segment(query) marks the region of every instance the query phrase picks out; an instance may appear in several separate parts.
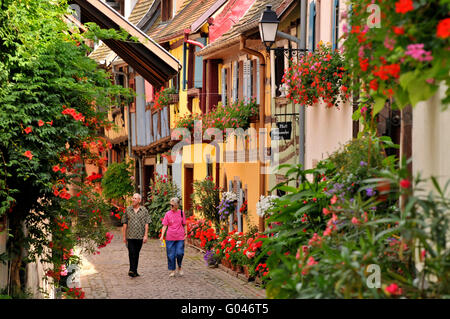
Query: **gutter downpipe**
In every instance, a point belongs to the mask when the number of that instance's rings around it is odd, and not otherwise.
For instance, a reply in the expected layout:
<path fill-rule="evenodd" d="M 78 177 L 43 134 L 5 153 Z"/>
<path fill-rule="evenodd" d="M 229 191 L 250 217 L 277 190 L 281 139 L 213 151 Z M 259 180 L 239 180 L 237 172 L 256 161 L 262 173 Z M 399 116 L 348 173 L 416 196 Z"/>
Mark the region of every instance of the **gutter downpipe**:
<path fill-rule="evenodd" d="M 240 51 L 258 57 L 260 61 L 260 104 L 259 109 L 260 113 L 259 124 L 259 128 L 265 128 L 265 81 L 266 59 L 264 54 L 260 52 L 250 49 L 245 46 L 246 37 L 242 35 L 240 37 Z M 266 176 L 260 172 L 259 176 L 260 188 L 260 196 L 265 195 L 266 187 Z M 264 232 L 264 219 L 259 217 L 259 230 Z M 261 159 L 259 159 L 260 169 L 262 166 Z M 265 145 L 265 143 L 262 144 Z"/>
<path fill-rule="evenodd" d="M 305 110 L 305 106 L 300 104 L 299 115 L 299 163 L 302 167 L 303 171 L 305 168 Z M 301 0 L 300 7 L 300 41 L 299 48 L 306 51 L 306 38 L 307 34 L 306 29 L 307 7 L 307 0 Z M 298 181 L 301 182 L 303 181 Z"/>

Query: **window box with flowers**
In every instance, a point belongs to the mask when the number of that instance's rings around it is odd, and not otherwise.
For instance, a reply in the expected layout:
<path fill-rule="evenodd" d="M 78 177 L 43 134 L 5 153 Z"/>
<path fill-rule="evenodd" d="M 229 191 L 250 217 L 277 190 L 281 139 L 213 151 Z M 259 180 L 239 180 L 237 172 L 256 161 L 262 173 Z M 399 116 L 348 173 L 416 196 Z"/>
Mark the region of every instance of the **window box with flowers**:
<path fill-rule="evenodd" d="M 178 103 L 179 99 L 179 97 L 176 89 L 174 88 L 166 88 L 162 87 L 159 91 L 155 93 L 154 100 L 154 104 L 152 108 L 155 112 L 156 111 L 160 110 L 169 105 L 172 104 Z"/>
<path fill-rule="evenodd" d="M 317 103 L 321 100 L 326 103 L 327 107 L 337 107 L 341 101 L 345 102 L 349 99 L 348 86 L 348 77 L 343 58 L 337 50 L 333 51 L 329 45 L 325 45 L 321 41 L 318 45 L 318 49 L 301 57 L 298 62 L 292 63 L 284 75 L 282 81 L 286 87 L 287 95 L 286 97 L 296 103 L 311 106 Z"/>

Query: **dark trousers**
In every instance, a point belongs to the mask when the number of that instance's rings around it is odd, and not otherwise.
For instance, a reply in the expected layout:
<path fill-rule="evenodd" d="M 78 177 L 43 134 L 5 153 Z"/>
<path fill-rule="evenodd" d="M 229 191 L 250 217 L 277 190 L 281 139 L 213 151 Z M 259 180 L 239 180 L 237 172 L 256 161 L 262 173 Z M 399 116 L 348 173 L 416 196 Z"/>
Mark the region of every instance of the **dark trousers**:
<path fill-rule="evenodd" d="M 129 255 L 130 271 L 136 273 L 137 273 L 138 264 L 139 258 L 139 254 L 143 244 L 143 240 L 141 239 L 128 239 L 128 249 Z"/>
<path fill-rule="evenodd" d="M 166 240 L 166 247 L 168 262 L 168 267 L 169 271 L 174 271 L 176 268 L 176 264 L 178 264 L 178 267 L 181 267 L 184 254 L 184 240 L 182 240 L 170 241 Z"/>

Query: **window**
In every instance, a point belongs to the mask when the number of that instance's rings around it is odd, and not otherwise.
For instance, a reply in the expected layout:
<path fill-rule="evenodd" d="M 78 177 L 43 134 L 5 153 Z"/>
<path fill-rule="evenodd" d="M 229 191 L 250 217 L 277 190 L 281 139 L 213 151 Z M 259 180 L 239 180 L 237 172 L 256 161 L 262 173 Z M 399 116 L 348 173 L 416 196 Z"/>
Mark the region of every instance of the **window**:
<path fill-rule="evenodd" d="M 203 56 L 195 56 L 195 52 L 199 51 L 201 48 L 192 44 L 185 44 L 185 52 L 188 51 L 188 61 L 187 87 L 188 89 L 193 88 L 201 88 L 203 80 Z M 206 38 L 199 38 L 194 41 L 200 42 L 205 45 L 206 43 Z M 184 60 L 186 59 L 186 55 L 184 53 Z M 185 79 L 185 74 L 184 77 Z"/>
<path fill-rule="evenodd" d="M 333 14 L 332 33 L 332 49 L 334 50 L 338 48 L 339 32 L 339 0 L 333 0 Z"/>
<path fill-rule="evenodd" d="M 238 100 L 239 88 L 239 63 L 240 62 L 236 61 L 234 62 L 233 63 L 233 70 L 232 74 L 233 78 L 232 91 L 232 101 L 233 103 L 237 101 Z"/>
<path fill-rule="evenodd" d="M 227 105 L 229 100 L 228 97 L 227 93 L 228 89 L 228 85 L 227 81 L 228 79 L 229 69 L 225 68 L 222 68 L 221 73 L 221 100 L 223 105 Z"/>
<path fill-rule="evenodd" d="M 280 97 L 281 93 L 280 89 L 282 85 L 282 81 L 284 73 L 285 65 L 285 59 L 284 55 L 276 55 L 275 58 L 275 89 L 276 87 L 275 93 L 275 97 Z"/>
<path fill-rule="evenodd" d="M 315 47 L 316 27 L 316 20 L 315 22 L 316 14 L 316 8 L 315 3 L 314 1 L 310 3 L 309 23 L 309 38 L 308 40 L 309 44 L 308 48 L 310 52 L 314 51 Z"/>

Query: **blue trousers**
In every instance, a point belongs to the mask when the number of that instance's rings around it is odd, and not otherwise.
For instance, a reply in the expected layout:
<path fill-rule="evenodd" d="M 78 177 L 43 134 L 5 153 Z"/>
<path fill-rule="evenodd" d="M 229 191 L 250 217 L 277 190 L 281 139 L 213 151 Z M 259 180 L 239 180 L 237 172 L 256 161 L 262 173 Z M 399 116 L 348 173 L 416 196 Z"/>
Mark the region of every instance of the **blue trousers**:
<path fill-rule="evenodd" d="M 170 241 L 166 240 L 166 247 L 168 263 L 168 267 L 169 271 L 174 271 L 176 268 L 176 264 L 178 264 L 178 267 L 181 267 L 184 254 L 184 240 L 182 240 Z"/>

